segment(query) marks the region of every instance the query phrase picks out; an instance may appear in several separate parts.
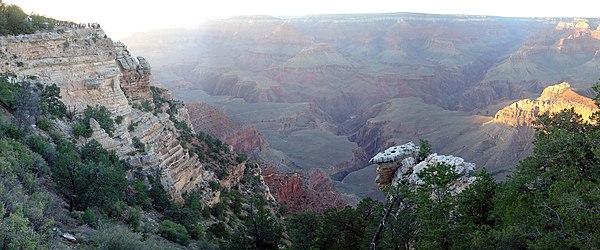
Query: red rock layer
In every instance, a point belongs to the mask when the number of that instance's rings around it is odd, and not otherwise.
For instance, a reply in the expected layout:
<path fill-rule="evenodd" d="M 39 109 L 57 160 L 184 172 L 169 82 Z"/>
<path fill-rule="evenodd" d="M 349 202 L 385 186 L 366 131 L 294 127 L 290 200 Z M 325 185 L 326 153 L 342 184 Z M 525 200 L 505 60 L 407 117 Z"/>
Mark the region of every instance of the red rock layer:
<path fill-rule="evenodd" d="M 347 205 L 347 201 L 335 190 L 333 183 L 329 177 L 325 172 L 318 170 L 311 173 L 307 182 L 305 177 L 302 173 L 286 174 L 278 173 L 271 165 L 263 170 L 263 178 L 278 202 L 288 207 L 289 211 L 322 211 L 328 208 L 335 207 L 342 207 Z"/>

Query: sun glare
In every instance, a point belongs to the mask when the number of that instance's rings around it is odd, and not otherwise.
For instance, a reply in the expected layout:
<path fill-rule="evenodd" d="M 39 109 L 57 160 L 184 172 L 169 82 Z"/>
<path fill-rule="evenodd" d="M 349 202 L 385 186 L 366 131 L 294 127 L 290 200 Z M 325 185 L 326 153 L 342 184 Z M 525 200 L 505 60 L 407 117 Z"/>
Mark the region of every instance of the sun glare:
<path fill-rule="evenodd" d="M 545 16 L 593 17 L 596 13 L 591 12 L 594 8 L 585 8 L 587 1 L 581 1 L 576 5 L 566 5 L 553 1 L 543 1 L 543 8 L 539 6 L 541 2 L 512 0 L 498 1 L 463 0 L 448 1 L 444 0 L 431 0 L 413 1 L 401 0 L 397 1 L 381 0 L 310 0 L 298 1 L 264 0 L 245 1 L 237 0 L 202 1 L 175 0 L 167 1 L 115 0 L 93 1 L 61 0 L 48 1 L 30 0 L 7 0 L 3 2 L 16 4 L 20 6 L 27 12 L 39 13 L 59 19 L 80 22 L 97 22 L 103 24 L 103 28 L 112 37 L 118 39 L 140 31 L 177 27 L 191 28 L 196 26 L 208 19 L 216 19 L 239 15 L 255 15 L 298 16 L 312 14 L 378 13 L 389 12 L 412 12 L 442 14 L 458 14 L 537 17 Z"/>

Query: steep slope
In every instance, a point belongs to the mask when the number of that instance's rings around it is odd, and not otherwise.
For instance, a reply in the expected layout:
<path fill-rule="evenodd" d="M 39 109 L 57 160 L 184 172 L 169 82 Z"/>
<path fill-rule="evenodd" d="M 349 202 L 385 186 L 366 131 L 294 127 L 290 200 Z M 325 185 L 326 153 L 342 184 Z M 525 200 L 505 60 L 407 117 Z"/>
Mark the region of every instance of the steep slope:
<path fill-rule="evenodd" d="M 221 168 L 226 169 L 235 167 L 245 169 L 244 164 L 238 165 L 234 156 L 221 152 L 214 157 L 221 157 L 223 165 L 216 165 L 206 159 L 201 160 L 186 147 L 185 134 L 180 129 L 183 124 L 191 125 L 187 111 L 183 103 L 172 100 L 169 94 L 164 90 L 157 96 L 150 91 L 151 66 L 143 57 L 132 58 L 124 44 L 112 42 L 100 28 L 83 28 L 57 27 L 62 32 L 50 31 L 27 35 L 0 37 L 1 51 L 1 71 L 16 75 L 16 79 L 32 79 L 41 84 L 56 84 L 61 88 L 62 100 L 76 116 L 80 116 L 86 107 L 99 105 L 107 107 L 113 118 L 119 118 L 123 121 L 117 125 L 113 134 L 105 132 L 95 120 L 91 119 L 92 137 L 79 139 L 80 144 L 96 139 L 107 150 L 115 150 L 118 156 L 134 168 L 139 168 L 149 175 L 159 174 L 163 185 L 173 197 L 180 200 L 183 194 L 196 190 L 203 193 L 202 199 L 205 204 L 212 205 L 219 201 L 219 190 L 210 190 L 209 182 L 219 181 L 215 172 Z M 147 146 L 141 151 L 135 148 L 132 143 L 136 140 Z M 156 98 L 170 102 L 156 106 Z M 64 133 L 71 134 L 70 128 L 64 124 Z M 155 108 L 156 112 L 150 112 Z"/>

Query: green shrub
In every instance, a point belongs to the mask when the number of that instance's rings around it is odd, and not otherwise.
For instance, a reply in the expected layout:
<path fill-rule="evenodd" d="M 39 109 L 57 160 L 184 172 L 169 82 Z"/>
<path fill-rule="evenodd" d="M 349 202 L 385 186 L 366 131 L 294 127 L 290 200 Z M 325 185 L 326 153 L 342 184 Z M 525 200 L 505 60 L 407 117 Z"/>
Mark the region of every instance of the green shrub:
<path fill-rule="evenodd" d="M 151 181 L 151 188 L 148 192 L 148 196 L 152 199 L 152 204 L 154 207 L 156 209 L 160 212 L 164 212 L 172 207 L 172 205 L 169 194 L 166 192 L 163 186 L 157 178 L 157 180 Z"/>
<path fill-rule="evenodd" d="M 218 218 L 222 218 L 225 214 L 226 205 L 222 202 L 220 202 L 216 204 L 211 208 L 211 214 L 216 217 Z"/>
<path fill-rule="evenodd" d="M 144 152 L 145 150 L 145 144 L 137 137 L 133 137 L 132 139 L 132 143 L 134 147 L 135 148 L 136 148 L 138 152 Z"/>
<path fill-rule="evenodd" d="M 54 145 L 46 140 L 43 136 L 33 135 L 28 137 L 26 142 L 28 147 L 34 152 L 35 152 L 41 155 L 48 163 L 52 163 L 55 161 L 56 157 L 56 150 Z"/>
<path fill-rule="evenodd" d="M 4 121 L 0 121 L 0 137 L 6 137 L 18 140 L 22 139 L 25 135 L 24 131 L 18 129 L 15 124 Z"/>
<path fill-rule="evenodd" d="M 152 204 L 148 195 L 148 189 L 149 189 L 148 185 L 144 182 L 140 180 L 135 180 L 132 184 L 130 189 L 131 191 L 129 195 L 127 197 L 128 204 L 134 206 L 139 206 L 145 209 L 151 208 Z"/>
<path fill-rule="evenodd" d="M 78 122 L 77 122 L 74 124 L 72 126 L 73 133 L 75 137 L 80 137 L 82 136 L 88 138 L 92 136 L 93 132 L 93 130 L 87 125 L 82 121 Z"/>
<path fill-rule="evenodd" d="M 40 118 L 37 122 L 37 127 L 42 130 L 47 132 L 51 129 L 51 125 L 50 121 L 46 118 Z"/>
<path fill-rule="evenodd" d="M 237 162 L 240 163 L 241 163 L 247 160 L 247 156 L 244 154 L 239 154 L 236 158 Z"/>
<path fill-rule="evenodd" d="M 135 102 L 133 103 L 132 104 L 132 108 L 140 110 L 142 110 L 142 107 L 140 103 Z"/>
<path fill-rule="evenodd" d="M 82 214 L 82 219 L 84 223 L 89 225 L 89 226 L 93 228 L 97 228 L 98 226 L 98 219 L 95 213 L 92 209 L 88 207 L 84 212 L 83 216 Z"/>
<path fill-rule="evenodd" d="M 128 125 L 128 131 L 130 132 L 134 131 L 137 126 L 139 123 L 140 122 L 135 122 Z"/>
<path fill-rule="evenodd" d="M 124 117 L 120 115 L 118 116 L 116 116 L 114 121 L 115 121 L 116 124 L 120 125 L 124 119 Z"/>
<path fill-rule="evenodd" d="M 91 118 L 94 118 L 99 124 L 101 128 L 105 130 L 107 134 L 111 136 L 115 129 L 115 122 L 111 117 L 111 113 L 105 106 L 97 105 L 95 107 L 87 106 L 84 111 L 84 115 L 83 122 L 89 129 L 89 122 Z"/>
<path fill-rule="evenodd" d="M 209 186 L 212 191 L 216 191 L 220 189 L 221 186 L 219 182 L 217 181 L 211 181 L 209 184 Z"/>
<path fill-rule="evenodd" d="M 140 234 L 132 232 L 132 231 L 122 226 L 112 224 L 102 225 L 96 233 L 91 236 L 92 246 L 81 245 L 81 249 L 99 249 L 122 250 L 160 250 L 181 249 L 173 244 L 165 241 L 161 241 L 153 237 L 142 238 Z"/>
<path fill-rule="evenodd" d="M 146 100 L 141 103 L 141 109 L 144 111 L 148 112 L 152 112 L 153 110 L 152 103 L 150 101 Z"/>
<path fill-rule="evenodd" d="M 40 96 L 41 104 L 43 113 L 50 116 L 61 118 L 67 115 L 67 108 L 65 104 L 61 100 L 60 92 L 60 88 L 56 84 L 52 84 L 44 87 Z"/>
<path fill-rule="evenodd" d="M 10 109 L 14 109 L 15 107 L 15 101 L 13 92 L 14 93 L 17 89 L 18 87 L 19 86 L 8 81 L 7 76 L 4 74 L 0 74 L 0 105 L 4 106 L 6 108 Z"/>
<path fill-rule="evenodd" d="M 133 207 L 135 208 L 132 208 L 128 209 L 127 214 L 126 212 L 125 222 L 129 224 L 130 228 L 134 231 L 138 231 L 138 230 L 140 227 L 140 223 L 142 216 L 142 215 L 141 211 L 137 208 Z"/>
<path fill-rule="evenodd" d="M 202 226 L 203 225 L 196 225 L 190 230 L 188 230 L 191 237 L 195 240 L 199 240 L 204 239 L 205 234 L 204 229 Z"/>
<path fill-rule="evenodd" d="M 182 245 L 187 246 L 190 242 L 190 238 L 186 229 L 183 225 L 174 222 L 169 220 L 163 220 L 159 225 L 158 231 L 160 235 L 170 241 L 178 243 Z"/>
<path fill-rule="evenodd" d="M 217 238 L 221 239 L 228 238 L 230 234 L 230 233 L 226 226 L 223 222 L 219 222 L 209 226 L 208 231 L 211 234 L 212 238 Z"/>

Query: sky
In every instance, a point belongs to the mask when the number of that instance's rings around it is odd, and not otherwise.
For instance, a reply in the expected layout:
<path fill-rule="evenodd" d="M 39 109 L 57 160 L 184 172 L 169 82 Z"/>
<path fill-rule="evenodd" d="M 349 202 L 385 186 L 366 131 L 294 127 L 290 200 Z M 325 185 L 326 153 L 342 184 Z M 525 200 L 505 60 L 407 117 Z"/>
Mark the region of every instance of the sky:
<path fill-rule="evenodd" d="M 179 27 L 192 28 L 209 19 L 225 18 L 231 16 L 244 15 L 298 16 L 312 14 L 378 13 L 397 12 L 416 12 L 421 13 L 487 15 L 521 17 L 600 17 L 600 13 L 597 9 L 598 3 L 592 0 L 574 1 L 562 0 L 558 1 L 552 0 L 541 1 L 537 0 L 292 0 L 157 0 L 6 0 L 2 2 L 20 5 L 26 13 L 36 13 L 62 20 L 67 20 L 86 23 L 91 22 L 99 23 L 108 35 L 116 39 L 121 39 L 134 33 L 166 28 Z"/>

